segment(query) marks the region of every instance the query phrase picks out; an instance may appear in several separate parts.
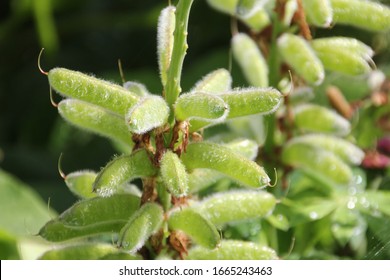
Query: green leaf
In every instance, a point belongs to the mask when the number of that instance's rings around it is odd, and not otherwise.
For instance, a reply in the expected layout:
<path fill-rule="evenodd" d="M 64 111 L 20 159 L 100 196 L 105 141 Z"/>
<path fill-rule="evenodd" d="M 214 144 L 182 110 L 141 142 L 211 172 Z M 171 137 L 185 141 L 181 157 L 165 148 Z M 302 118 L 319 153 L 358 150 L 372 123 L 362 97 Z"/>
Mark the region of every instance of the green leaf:
<path fill-rule="evenodd" d="M 247 35 L 243 33 L 238 33 L 233 36 L 232 41 L 232 47 L 233 55 L 243 72 L 245 77 L 250 85 L 258 87 L 268 87 L 268 67 L 266 62 L 260 50 L 255 42 Z"/>
<path fill-rule="evenodd" d="M 277 43 L 278 49 L 284 60 L 288 64 L 304 79 L 309 83 L 314 85 L 318 85 L 322 83 L 324 79 L 325 75 L 324 67 L 319 59 L 314 52 L 309 44 L 302 37 L 288 33 L 284 33 L 283 35 L 278 38 Z"/>
<path fill-rule="evenodd" d="M 276 199 L 272 194 L 262 191 L 228 191 L 230 192 L 216 194 L 204 199 L 197 204 L 193 204 L 195 208 L 206 217 L 210 219 L 214 224 L 221 225 L 231 222 L 264 217 L 270 214 L 273 210 L 276 204 Z"/>
<path fill-rule="evenodd" d="M 186 196 L 188 192 L 188 176 L 186 172 L 185 167 L 178 156 L 174 152 L 167 150 L 161 159 L 160 164 L 161 176 L 168 191 L 175 197 Z"/>
<path fill-rule="evenodd" d="M 75 238 L 107 233 L 112 233 L 119 232 L 121 228 L 125 225 L 128 219 L 139 207 L 140 203 L 140 199 L 136 196 L 124 194 L 104 198 L 98 197 L 80 201 L 64 212 L 57 218 L 48 222 L 39 232 L 40 236 L 49 241 L 56 242 L 67 240 Z"/>
<path fill-rule="evenodd" d="M 125 119 L 121 116 L 98 106 L 82 101 L 74 99 L 67 99 L 62 101 L 58 105 L 58 110 L 60 114 L 65 120 L 78 127 L 99 135 L 110 138 L 115 141 L 119 141 L 123 145 L 130 147 L 134 146 L 131 139 L 131 134 L 126 126 Z"/>
<path fill-rule="evenodd" d="M 136 94 L 133 94 L 119 85 L 114 84 L 82 73 L 77 71 L 74 71 L 62 68 L 55 68 L 49 71 L 48 76 L 50 86 L 57 92 L 66 97 L 69 97 L 85 101 L 102 107 L 124 116 L 127 113 L 128 109 L 135 105 L 139 98 Z"/>
<path fill-rule="evenodd" d="M 333 13 L 331 4 L 329 0 L 302 0 L 302 4 L 309 22 L 312 23 L 317 26 L 324 27 L 328 27 L 331 25 L 333 18 Z"/>
<path fill-rule="evenodd" d="M 270 180 L 264 169 L 252 161 L 226 147 L 217 144 L 204 142 L 194 143 L 189 144 L 185 153 L 183 153 L 181 157 L 182 161 L 188 170 L 199 168 L 206 168 L 215 170 L 222 173 L 244 185 L 251 187 L 263 187 L 269 184 Z"/>
<path fill-rule="evenodd" d="M 372 215 L 377 215 L 379 211 L 380 212 L 388 216 L 390 216 L 390 191 L 384 191 L 386 190 L 381 191 L 368 190 L 361 194 L 358 201 L 360 206 L 360 209 Z"/>
<path fill-rule="evenodd" d="M 190 92 L 200 92 L 215 93 L 219 93 L 227 91 L 231 89 L 232 81 L 231 75 L 230 74 L 228 70 L 221 68 L 223 69 L 219 69 L 215 70 L 208 74 L 195 84 L 195 85 L 191 90 Z"/>
<path fill-rule="evenodd" d="M 180 230 L 184 232 L 191 237 L 194 242 L 204 247 L 211 249 L 215 248 L 219 244 L 220 240 L 220 236 L 217 230 L 213 224 L 207 219 L 197 212 L 190 208 L 185 208 L 179 210 L 173 211 L 169 216 L 168 221 L 168 225 L 171 230 Z"/>
<path fill-rule="evenodd" d="M 282 159 L 284 163 L 294 167 L 304 169 L 317 174 L 324 178 L 327 178 L 338 184 L 343 184 L 347 185 L 351 183 L 353 179 L 353 174 L 351 168 L 332 152 L 320 148 L 308 143 L 302 143 L 292 140 L 286 144 L 283 150 Z"/>
<path fill-rule="evenodd" d="M 305 131 L 326 133 L 331 134 L 342 136 L 346 135 L 350 132 L 351 128 L 349 121 L 334 111 L 322 106 L 307 103 L 307 104 L 298 105 L 293 109 L 294 119 L 294 123 L 296 127 Z"/>
<path fill-rule="evenodd" d="M 200 246 L 190 249 L 188 253 L 187 259 L 192 260 L 274 260 L 278 259 L 276 252 L 272 249 L 266 246 L 263 246 L 255 243 L 242 241 L 232 240 L 225 240 L 220 243 L 217 249 L 210 250 Z"/>
<path fill-rule="evenodd" d="M 129 155 L 123 155 L 115 158 L 104 167 L 99 173 L 93 185 L 93 191 L 97 193 L 100 196 L 109 196 L 115 193 L 121 185 L 136 178 L 149 177 L 155 176 L 158 170 L 151 162 L 147 153 L 145 150 L 139 150 Z"/>
<path fill-rule="evenodd" d="M 149 95 L 140 100 L 134 107 L 132 107 L 126 115 L 126 122 L 130 131 L 137 134 L 143 134 L 153 129 L 161 126 L 167 123 L 169 114 L 169 108 L 165 101 L 162 97 L 153 95 Z"/>
<path fill-rule="evenodd" d="M 143 246 L 148 238 L 159 230 L 162 224 L 164 218 L 163 215 L 163 209 L 158 204 L 154 203 L 145 203 L 138 211 L 133 214 L 127 223 L 120 232 L 119 237 L 118 246 L 122 248 L 131 252 L 135 252 Z"/>
<path fill-rule="evenodd" d="M 390 9 L 385 5 L 369 1 L 349 0 L 330 0 L 331 4 L 333 8 L 334 16 L 334 22 L 337 23 L 350 25 L 369 30 L 374 31 L 387 31 L 390 27 Z"/>
<path fill-rule="evenodd" d="M 37 232 L 43 224 L 44 225 L 52 217 L 56 215 L 54 211 L 50 209 L 38 194 L 34 192 L 32 188 L 10 174 L 0 169 L 0 229 L 12 234 L 14 236 L 23 236 L 30 235 Z"/>
<path fill-rule="evenodd" d="M 93 184 L 95 180 L 97 175 L 94 171 L 84 170 L 82 171 L 77 171 L 66 175 L 65 179 L 65 183 L 72 193 L 81 198 L 91 198 L 96 196 L 97 195 L 93 190 Z"/>
<path fill-rule="evenodd" d="M 184 94 L 179 97 L 174 105 L 176 119 L 180 121 L 189 120 L 193 119 L 198 120 L 214 122 L 220 122 L 224 120 L 228 114 L 229 108 L 222 98 L 216 95 L 202 92 L 192 92 L 190 93 Z"/>
<path fill-rule="evenodd" d="M 110 254 L 116 253 L 120 250 L 109 244 L 99 243 L 86 243 L 84 244 L 79 244 L 61 247 L 46 252 L 38 259 L 43 260 L 96 260 Z"/>

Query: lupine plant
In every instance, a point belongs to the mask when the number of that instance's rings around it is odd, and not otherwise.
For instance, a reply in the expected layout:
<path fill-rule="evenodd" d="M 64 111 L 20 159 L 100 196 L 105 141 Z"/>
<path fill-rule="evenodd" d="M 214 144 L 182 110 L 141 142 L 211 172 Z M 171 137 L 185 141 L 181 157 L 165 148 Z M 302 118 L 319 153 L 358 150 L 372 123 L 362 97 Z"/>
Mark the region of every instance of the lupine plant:
<path fill-rule="evenodd" d="M 192 0 L 179 0 L 176 6 L 170 5 L 161 11 L 158 22 L 157 51 L 162 89 L 161 93 L 150 93 L 145 85 L 133 81 L 119 85 L 72 70 L 56 68 L 46 72 L 51 89 L 64 98 L 58 103 L 52 101 L 64 119 L 77 127 L 111 139 L 123 151 L 98 172 L 85 170 L 62 174 L 66 185 L 80 200 L 60 215 L 47 223 L 38 233 L 41 237 L 60 246 L 43 254 L 41 259 L 266 259 L 293 258 L 296 254 L 303 258 L 334 256 L 337 248 L 351 248 L 353 258 L 365 255 L 367 227 L 375 227 L 389 215 L 390 193 L 380 190 L 368 190 L 364 170 L 358 167 L 366 156 L 353 123 L 360 108 L 352 108 L 338 87 L 327 85 L 327 76 L 337 72 L 363 79 L 374 70 L 373 49 L 359 40 L 342 36 L 313 38 L 313 28 L 330 28 L 336 24 L 347 24 L 377 32 L 390 28 L 390 9 L 384 5 L 368 1 L 350 0 L 208 0 L 210 6 L 232 17 L 231 54 L 247 81 L 247 86 L 234 88 L 230 70 L 221 68 L 205 75 L 190 90 L 182 92 L 181 84 L 182 66 L 187 50 L 187 30 Z M 312 92 L 324 85 L 334 108 L 316 102 Z M 312 248 L 325 248 L 326 256 L 316 256 Z M 305 239 L 307 230 L 313 232 L 309 239 Z M 222 133 L 214 127 L 225 128 Z"/>

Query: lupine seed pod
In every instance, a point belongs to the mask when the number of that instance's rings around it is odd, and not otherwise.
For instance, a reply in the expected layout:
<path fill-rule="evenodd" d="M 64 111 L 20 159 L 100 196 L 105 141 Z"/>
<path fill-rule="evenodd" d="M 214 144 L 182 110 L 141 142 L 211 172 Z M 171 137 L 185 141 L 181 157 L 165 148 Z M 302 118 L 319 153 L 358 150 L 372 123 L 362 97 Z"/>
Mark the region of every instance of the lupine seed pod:
<path fill-rule="evenodd" d="M 298 143 L 311 144 L 318 147 L 322 148 L 334 153 L 338 156 L 348 164 L 358 165 L 361 164 L 365 154 L 361 149 L 350 142 L 341 138 L 329 135 L 321 134 L 309 134 L 297 137 L 292 140 L 293 143 Z"/>
<path fill-rule="evenodd" d="M 81 171 L 77 171 L 66 175 L 65 179 L 65 183 L 72 193 L 81 198 L 91 198 L 96 196 L 97 195 L 93 191 L 92 185 L 96 178 L 97 174 L 93 171 L 88 170 L 85 170 Z"/>
<path fill-rule="evenodd" d="M 136 95 L 140 96 L 141 98 L 145 96 L 150 94 L 150 93 L 146 87 L 146 86 L 140 83 L 132 81 L 128 81 L 123 84 L 123 87 Z"/>
<path fill-rule="evenodd" d="M 331 180 L 338 184 L 347 185 L 351 183 L 353 179 L 353 174 L 351 168 L 337 156 L 334 153 L 322 148 L 318 147 L 311 143 L 303 143 L 292 140 L 284 146 L 282 154 L 282 159 L 285 164 L 315 173 L 327 180 Z"/>
<path fill-rule="evenodd" d="M 205 76 L 199 81 L 197 82 L 190 92 L 197 92 L 218 93 L 227 91 L 231 89 L 232 82 L 232 78 L 229 72 L 225 69 L 221 68 L 214 71 L 213 71 Z"/>
<path fill-rule="evenodd" d="M 311 43 L 311 45 L 326 69 L 352 75 L 358 75 L 365 74 L 371 71 L 372 57 L 374 53 L 370 47 L 363 43 L 353 38 L 339 37 L 333 37 L 329 38 L 314 39 Z"/>
<path fill-rule="evenodd" d="M 189 250 L 188 255 L 186 259 L 193 260 L 274 260 L 278 259 L 276 252 L 272 249 L 266 246 L 263 246 L 256 243 L 243 241 L 233 240 L 223 240 L 220 244 L 217 249 L 210 250 L 203 247 L 197 246 Z M 263 272 L 267 274 L 267 271 Z"/>
<path fill-rule="evenodd" d="M 86 102 L 75 99 L 65 99 L 58 104 L 58 112 L 65 120 L 78 127 L 99 135 L 110 138 L 111 139 L 129 147 L 133 147 L 133 143 L 131 139 L 131 134 L 127 128 L 124 117 L 121 116 L 103 108 Z"/>
<path fill-rule="evenodd" d="M 174 106 L 176 119 L 181 121 L 195 119 L 204 121 L 219 122 L 224 120 L 227 116 L 229 111 L 229 107 L 222 98 L 214 94 L 210 94 L 202 92 L 193 92 L 179 96 Z"/>
<path fill-rule="evenodd" d="M 263 56 L 255 42 L 247 35 L 243 33 L 239 33 L 234 35 L 232 39 L 232 45 L 233 55 L 243 72 L 245 77 L 250 85 L 258 87 L 268 87 L 268 67 L 266 62 Z"/>
<path fill-rule="evenodd" d="M 291 23 L 294 16 L 294 15 L 298 9 L 298 5 L 297 0 L 287 0 L 284 10 L 283 23 L 286 26 L 290 26 Z"/>
<path fill-rule="evenodd" d="M 186 208 L 174 211 L 169 215 L 168 220 L 168 225 L 171 230 L 180 230 L 187 234 L 195 243 L 207 248 L 211 249 L 216 248 L 220 241 L 220 236 L 216 228 L 210 221 L 194 210 L 190 208 Z"/>
<path fill-rule="evenodd" d="M 252 10 L 247 13 L 242 15 L 238 13 L 237 12 L 237 17 L 243 22 L 254 32 L 261 32 L 266 26 L 270 24 L 270 18 L 267 12 L 263 7 L 262 5 L 256 5 L 258 6 L 254 6 Z M 239 2 L 243 2 L 245 1 L 241 1 Z"/>
<path fill-rule="evenodd" d="M 204 199 L 198 203 L 192 206 L 193 207 L 213 223 L 219 226 L 222 226 L 227 223 L 268 216 L 272 212 L 276 204 L 276 198 L 271 194 L 264 191 L 232 191 L 216 194 Z"/>
<path fill-rule="evenodd" d="M 302 0 L 302 4 L 309 22 L 317 26 L 324 27 L 329 27 L 332 22 L 333 18 L 333 14 L 332 7 L 330 1 L 331 0 Z"/>
<path fill-rule="evenodd" d="M 257 114 L 269 114 L 274 112 L 280 106 L 282 99 L 282 94 L 278 90 L 271 88 L 246 88 L 242 89 L 234 89 L 218 95 L 218 96 L 222 98 L 229 107 L 229 113 L 227 117 L 228 119 L 233 118 Z M 192 120 L 194 121 L 190 121 L 190 131 L 193 132 L 208 126 L 213 123 L 206 121 Z"/>
<path fill-rule="evenodd" d="M 167 104 L 163 98 L 159 96 L 153 95 L 149 95 L 140 100 L 136 105 L 132 107 L 126 115 L 126 121 L 129 130 L 133 133 L 139 134 L 143 134 L 155 128 L 159 127 L 163 125 L 167 122 L 169 114 L 169 108 Z"/>
<path fill-rule="evenodd" d="M 349 0 L 330 0 L 331 4 L 333 8 L 334 16 L 334 22 L 337 23 L 351 25 L 361 28 L 373 31 L 387 31 L 390 27 L 390 8 L 382 4 L 377 3 L 369 1 Z"/>
<path fill-rule="evenodd" d="M 240 0 L 207 0 L 208 4 L 217 10 L 221 12 L 226 13 L 231 15 L 235 15 L 237 5 Z"/>
<path fill-rule="evenodd" d="M 93 191 L 97 193 L 100 196 L 110 196 L 116 192 L 120 186 L 129 181 L 136 178 L 145 177 L 151 177 L 156 175 L 158 170 L 151 162 L 146 151 L 144 150 L 139 150 L 129 155 L 123 155 L 115 158 L 104 167 L 99 173 L 93 185 Z"/>
<path fill-rule="evenodd" d="M 188 176 L 185 167 L 178 156 L 173 152 L 168 149 L 162 157 L 160 162 L 160 166 L 161 176 L 163 180 L 166 187 L 171 194 L 176 197 L 186 196 L 188 192 Z"/>
<path fill-rule="evenodd" d="M 139 98 L 137 95 L 130 92 L 119 85 L 108 82 L 82 73 L 77 71 L 74 71 L 62 68 L 55 68 L 50 70 L 48 74 L 49 84 L 55 91 L 64 96 L 85 101 L 102 107 L 124 116 L 128 109 L 135 105 Z"/>
<path fill-rule="evenodd" d="M 226 147 L 217 144 L 205 142 L 201 142 L 197 143 L 192 143 L 187 146 L 186 153 L 183 153 L 181 157 L 182 161 L 188 170 L 199 168 L 206 168 L 215 170 L 220 172 L 244 185 L 256 188 L 263 187 L 269 184 L 270 180 L 264 169 L 252 161 Z"/>
<path fill-rule="evenodd" d="M 103 257 L 107 255 L 116 253 L 120 251 L 112 245 L 104 243 L 87 243 L 85 244 L 79 244 L 67 246 L 62 247 L 47 251 L 41 255 L 38 259 L 41 260 L 96 260 Z M 133 259 L 139 259 L 138 258 L 134 256 Z"/>
<path fill-rule="evenodd" d="M 131 215 L 139 208 L 140 202 L 140 198 L 127 194 L 121 194 L 105 198 L 97 197 L 80 201 L 64 212 L 60 216 L 44 225 L 38 233 L 41 237 L 49 241 L 58 242 L 75 238 L 107 233 L 113 233 L 118 232 L 124 226 Z"/>
<path fill-rule="evenodd" d="M 125 226 L 124 226 L 119 235 L 118 246 L 123 249 L 127 250 L 131 252 L 135 252 L 143 246 L 149 237 L 158 231 L 161 226 L 163 222 L 163 209 L 158 204 L 154 203 L 145 203 L 140 209 L 133 214 Z"/>
<path fill-rule="evenodd" d="M 278 38 L 277 43 L 278 49 L 284 60 L 288 64 L 305 80 L 309 83 L 315 85 L 321 84 L 325 76 L 325 73 L 323 65 L 310 46 L 302 37 L 288 33 L 284 33 L 283 35 Z"/>
<path fill-rule="evenodd" d="M 304 104 L 296 106 L 293 110 L 294 118 L 294 123 L 296 127 L 305 131 L 318 132 L 331 134 L 336 135 L 346 135 L 350 132 L 351 128 L 349 121 L 334 111 L 322 106 L 311 104 Z"/>
<path fill-rule="evenodd" d="M 161 80 L 164 87 L 167 80 L 167 72 L 169 68 L 171 59 L 174 41 L 174 37 L 173 35 L 175 28 L 175 12 L 176 8 L 172 6 L 169 6 L 161 11 L 158 22 L 157 40 L 158 46 L 157 44 L 158 60 L 159 65 Z"/>

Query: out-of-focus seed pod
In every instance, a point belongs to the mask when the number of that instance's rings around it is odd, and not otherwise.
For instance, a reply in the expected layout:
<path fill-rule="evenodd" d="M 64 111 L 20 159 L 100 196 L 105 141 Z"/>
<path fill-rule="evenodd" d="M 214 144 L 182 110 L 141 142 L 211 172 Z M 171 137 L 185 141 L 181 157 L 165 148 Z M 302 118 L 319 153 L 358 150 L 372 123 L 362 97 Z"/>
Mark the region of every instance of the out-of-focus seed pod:
<path fill-rule="evenodd" d="M 277 43 L 279 51 L 283 58 L 285 62 L 291 66 L 300 76 L 310 84 L 317 85 L 321 84 L 325 76 L 325 73 L 323 65 L 310 46 L 302 37 L 288 33 L 284 33 L 283 35 L 278 38 Z"/>
<path fill-rule="evenodd" d="M 132 81 L 128 81 L 123 84 L 123 86 L 124 88 L 137 95 L 141 97 L 141 98 L 145 96 L 150 94 L 150 93 L 146 87 L 146 86 L 140 83 Z"/>
<path fill-rule="evenodd" d="M 67 174 L 65 178 L 65 182 L 67 186 L 73 194 L 74 194 L 81 198 L 91 198 L 96 196 L 97 195 L 93 191 L 92 185 L 95 180 L 97 175 L 94 171 L 84 170 L 82 171 L 78 171 Z"/>
<path fill-rule="evenodd" d="M 258 87 L 268 87 L 268 67 L 266 62 L 263 56 L 255 42 L 247 35 L 243 33 L 239 33 L 234 35 L 232 41 L 232 45 L 233 55 L 243 72 L 245 77 L 250 84 L 250 85 Z"/>
<path fill-rule="evenodd" d="M 334 20 L 335 23 L 346 24 L 373 31 L 387 31 L 390 27 L 390 8 L 382 4 L 370 1 L 350 0 L 330 0 L 331 4 L 333 8 Z"/>
<path fill-rule="evenodd" d="M 317 26 L 324 27 L 329 27 L 332 22 L 333 18 L 333 13 L 331 4 L 329 0 L 302 0 L 302 4 L 309 22 Z"/>
<path fill-rule="evenodd" d="M 337 156 L 334 153 L 310 143 L 304 143 L 292 140 L 284 146 L 282 155 L 282 159 L 285 164 L 314 173 L 327 180 L 330 180 L 338 184 L 349 185 L 353 179 L 353 174 L 351 168 Z"/>
<path fill-rule="evenodd" d="M 191 92 L 200 92 L 215 93 L 219 93 L 227 91 L 231 89 L 232 82 L 232 78 L 228 70 L 222 68 L 214 71 L 213 71 L 205 76 L 199 81 L 195 84 L 195 85 L 191 90 Z"/>
<path fill-rule="evenodd" d="M 294 123 L 296 127 L 305 131 L 314 132 L 318 132 L 344 136 L 350 132 L 351 128 L 349 121 L 338 114 L 336 112 L 325 107 L 313 104 L 304 104 L 296 106 L 293 110 L 294 118 Z"/>

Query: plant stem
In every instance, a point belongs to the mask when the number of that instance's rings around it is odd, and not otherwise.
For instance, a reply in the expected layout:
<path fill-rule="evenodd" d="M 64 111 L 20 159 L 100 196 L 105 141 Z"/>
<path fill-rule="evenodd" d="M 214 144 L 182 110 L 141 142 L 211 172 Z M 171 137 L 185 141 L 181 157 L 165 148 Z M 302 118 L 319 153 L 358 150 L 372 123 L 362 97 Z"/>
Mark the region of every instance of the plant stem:
<path fill-rule="evenodd" d="M 187 41 L 187 29 L 190 9 L 193 2 L 193 0 L 180 0 L 176 7 L 176 21 L 174 35 L 174 43 L 173 47 L 171 60 L 169 69 L 167 75 L 167 83 L 165 89 L 165 98 L 171 109 L 181 91 L 181 86 L 180 86 L 182 67 L 185 55 L 188 48 Z M 173 118 L 173 115 L 170 116 Z"/>

